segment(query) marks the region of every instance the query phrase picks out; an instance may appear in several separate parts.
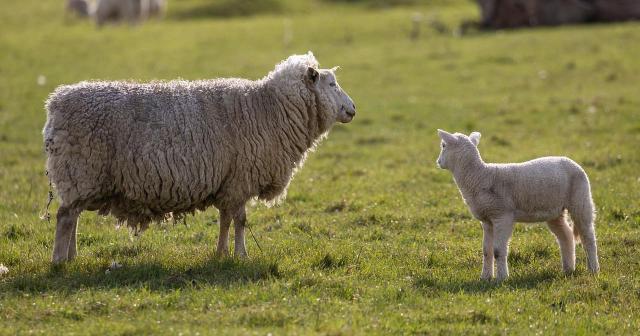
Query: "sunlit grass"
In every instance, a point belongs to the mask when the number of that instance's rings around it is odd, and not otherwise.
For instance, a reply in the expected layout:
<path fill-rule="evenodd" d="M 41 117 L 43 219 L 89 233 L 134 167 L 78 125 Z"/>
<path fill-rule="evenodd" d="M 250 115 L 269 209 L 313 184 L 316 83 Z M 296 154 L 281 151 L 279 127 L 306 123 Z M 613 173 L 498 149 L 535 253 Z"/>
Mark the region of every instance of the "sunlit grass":
<path fill-rule="evenodd" d="M 26 333 L 161 334 L 193 333 L 218 334 L 358 334 L 459 333 L 632 334 L 640 328 L 640 202 L 640 117 L 637 79 L 640 75 L 640 37 L 637 23 L 579 26 L 454 36 L 456 24 L 477 14 L 472 2 L 438 7 L 396 7 L 386 10 L 325 4 L 316 8 L 231 19 L 178 19 L 173 16 L 136 27 L 119 26 L 96 30 L 90 22 L 62 20 L 61 4 L 51 1 L 21 1 L 3 5 L 0 41 L 0 260 L 10 271 L 0 278 L 0 334 Z M 358 105 L 358 114 L 352 124 L 336 126 L 292 182 L 286 202 L 280 207 L 251 206 L 248 220 L 262 250 L 248 236 L 249 260 L 216 260 L 213 251 L 217 237 L 217 212 L 213 209 L 188 218 L 187 225 L 169 223 L 152 227 L 137 239 L 124 230 L 114 230 L 114 219 L 84 212 L 79 221 L 79 259 L 55 269 L 49 263 L 55 223 L 39 220 L 48 193 L 41 133 L 45 118 L 42 102 L 57 85 L 89 79 L 193 79 L 226 76 L 260 78 L 287 55 L 313 50 L 324 67 L 340 66 L 339 81 Z M 597 227 L 602 271 L 596 278 L 586 273 L 584 252 L 579 247 L 577 272 L 567 277 L 561 272 L 559 252 L 553 237 L 543 225 L 516 226 L 511 246 L 511 279 L 500 285 L 480 281 L 482 230 L 463 204 L 449 173 L 434 167 L 439 149 L 436 129 L 483 132 L 482 155 L 489 162 L 521 161 L 544 155 L 566 155 L 583 164 L 591 179 L 598 212 Z M 414 12 L 425 14 L 418 39 L 409 39 Z M 451 30 L 443 34 L 431 29 L 426 18 L 437 18 Z M 123 267 L 106 272 L 114 260 Z"/>

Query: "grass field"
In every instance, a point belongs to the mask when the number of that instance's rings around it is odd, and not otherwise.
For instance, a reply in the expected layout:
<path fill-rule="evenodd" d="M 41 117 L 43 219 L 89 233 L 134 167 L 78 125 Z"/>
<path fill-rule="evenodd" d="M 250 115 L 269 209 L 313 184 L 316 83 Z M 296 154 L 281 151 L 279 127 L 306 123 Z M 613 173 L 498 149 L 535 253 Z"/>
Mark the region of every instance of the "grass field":
<path fill-rule="evenodd" d="M 635 334 L 640 328 L 640 23 L 628 23 L 466 34 L 438 33 L 426 22 L 434 17 L 451 28 L 478 15 L 473 4 L 466 1 L 381 9 L 359 4 L 313 3 L 280 12 L 228 18 L 189 18 L 172 13 L 185 12 L 198 1 L 172 1 L 168 18 L 135 27 L 118 26 L 97 30 L 88 22 L 63 19 L 61 1 L 24 0 L 3 3 L 0 13 L 0 260 L 10 271 L 0 277 L 0 334 L 55 333 L 94 334 L 345 334 Z M 79 223 L 79 258 L 63 267 L 51 268 L 50 261 L 55 223 L 39 220 L 48 192 L 41 132 L 45 119 L 43 101 L 57 85 L 89 79 L 193 79 L 232 76 L 259 79 L 289 54 L 312 50 L 325 68 L 340 64 L 339 81 L 358 106 L 358 114 L 351 124 L 336 126 L 292 182 L 286 201 L 280 207 L 251 206 L 248 220 L 262 250 L 248 236 L 249 260 L 214 259 L 218 215 L 214 208 L 187 218 L 187 225 L 157 224 L 135 239 L 125 229 L 114 230 L 115 219 L 84 212 Z M 467 132 L 475 129 L 484 133 L 480 148 L 486 162 L 522 161 L 545 155 L 568 155 L 584 166 L 591 179 L 598 215 L 597 224 L 602 272 L 595 277 L 586 272 L 584 251 L 579 247 L 576 273 L 567 277 L 562 273 L 557 242 L 544 225 L 516 225 L 511 245 L 511 277 L 502 284 L 480 282 L 482 229 L 468 212 L 448 172 L 435 168 L 439 145 L 436 128 Z M 411 18 L 417 11 L 425 15 L 419 39 L 410 41 Z M 124 267 L 105 272 L 114 260 Z"/>

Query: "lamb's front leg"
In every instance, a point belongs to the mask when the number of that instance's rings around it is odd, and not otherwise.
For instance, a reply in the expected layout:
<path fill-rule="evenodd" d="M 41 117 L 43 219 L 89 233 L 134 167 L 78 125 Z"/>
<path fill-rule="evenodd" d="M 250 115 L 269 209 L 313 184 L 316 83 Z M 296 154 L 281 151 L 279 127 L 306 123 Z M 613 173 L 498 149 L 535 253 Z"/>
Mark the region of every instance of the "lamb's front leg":
<path fill-rule="evenodd" d="M 234 256 L 244 258 L 248 257 L 245 244 L 245 234 L 246 218 L 246 214 L 244 205 L 239 209 L 237 210 L 234 216 L 235 240 Z"/>
<path fill-rule="evenodd" d="M 496 279 L 499 281 L 505 280 L 509 275 L 507 260 L 509 243 L 512 233 L 514 224 L 512 215 L 505 215 L 503 216 L 491 221 L 493 225 L 494 237 L 493 245 L 494 249 L 493 253 L 497 267 Z"/>
<path fill-rule="evenodd" d="M 228 238 L 231 221 L 232 218 L 229 210 L 224 209 L 220 209 L 220 217 L 219 221 L 220 229 L 218 242 L 217 247 L 217 251 L 216 253 L 218 257 L 223 257 L 229 255 Z"/>
<path fill-rule="evenodd" d="M 489 222 L 482 222 L 483 234 L 483 266 L 481 275 L 481 279 L 485 280 L 489 280 L 493 278 L 494 272 L 494 264 L 493 241 L 493 225 Z"/>

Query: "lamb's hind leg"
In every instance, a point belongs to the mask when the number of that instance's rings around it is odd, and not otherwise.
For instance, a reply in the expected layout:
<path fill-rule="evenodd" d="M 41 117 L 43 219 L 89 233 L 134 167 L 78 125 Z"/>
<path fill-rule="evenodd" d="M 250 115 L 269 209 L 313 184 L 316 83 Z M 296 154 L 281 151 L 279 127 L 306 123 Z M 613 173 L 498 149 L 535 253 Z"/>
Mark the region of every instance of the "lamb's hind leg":
<path fill-rule="evenodd" d="M 236 212 L 234 216 L 235 241 L 234 254 L 237 257 L 245 258 L 248 257 L 245 244 L 245 236 L 246 216 L 246 212 L 243 204 Z"/>
<path fill-rule="evenodd" d="M 61 205 L 57 213 L 57 218 L 55 239 L 52 259 L 53 263 L 61 263 L 74 258 L 76 254 L 76 249 L 75 245 L 76 241 L 76 234 L 77 220 L 79 215 L 82 210 L 80 208 L 71 206 Z M 74 247 L 70 247 L 72 242 Z"/>
<path fill-rule="evenodd" d="M 550 231 L 556 236 L 561 252 L 562 265 L 564 273 L 572 273 L 575 269 L 575 242 L 571 228 L 568 224 L 564 215 L 547 222 Z"/>
<path fill-rule="evenodd" d="M 584 173 L 576 178 L 573 184 L 574 188 L 572 194 L 572 199 L 568 208 L 568 211 L 574 223 L 574 230 L 581 240 L 587 255 L 587 265 L 590 272 L 595 273 L 599 272 L 599 265 L 596 239 L 594 223 L 595 219 L 595 211 L 588 180 Z"/>
<path fill-rule="evenodd" d="M 232 217 L 230 211 L 225 209 L 220 209 L 220 216 L 219 223 L 220 227 L 216 253 L 218 257 L 222 257 L 230 255 L 229 254 L 228 240 L 229 230 L 230 226 Z"/>
<path fill-rule="evenodd" d="M 590 272 L 595 273 L 599 272 L 599 265 L 595 232 L 594 224 L 593 220 L 594 216 L 591 209 L 581 212 L 576 211 L 570 212 L 574 223 L 574 230 L 578 230 L 579 235 L 587 255 L 587 266 Z"/>
<path fill-rule="evenodd" d="M 483 232 L 483 266 L 481 275 L 481 279 L 485 280 L 489 280 L 493 278 L 494 272 L 494 265 L 493 242 L 493 225 L 489 222 L 482 222 Z"/>

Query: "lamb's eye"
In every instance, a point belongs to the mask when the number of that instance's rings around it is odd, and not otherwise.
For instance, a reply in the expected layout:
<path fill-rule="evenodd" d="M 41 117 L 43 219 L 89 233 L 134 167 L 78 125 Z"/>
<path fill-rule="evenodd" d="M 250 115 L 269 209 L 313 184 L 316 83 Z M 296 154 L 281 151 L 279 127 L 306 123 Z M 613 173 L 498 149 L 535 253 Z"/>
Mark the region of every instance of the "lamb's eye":
<path fill-rule="evenodd" d="M 335 84 L 337 83 L 333 82 L 329 84 L 331 87 L 335 87 L 337 85 Z"/>
<path fill-rule="evenodd" d="M 442 148 L 445 148 L 446 147 L 445 143 L 440 144 L 442 145 Z"/>

